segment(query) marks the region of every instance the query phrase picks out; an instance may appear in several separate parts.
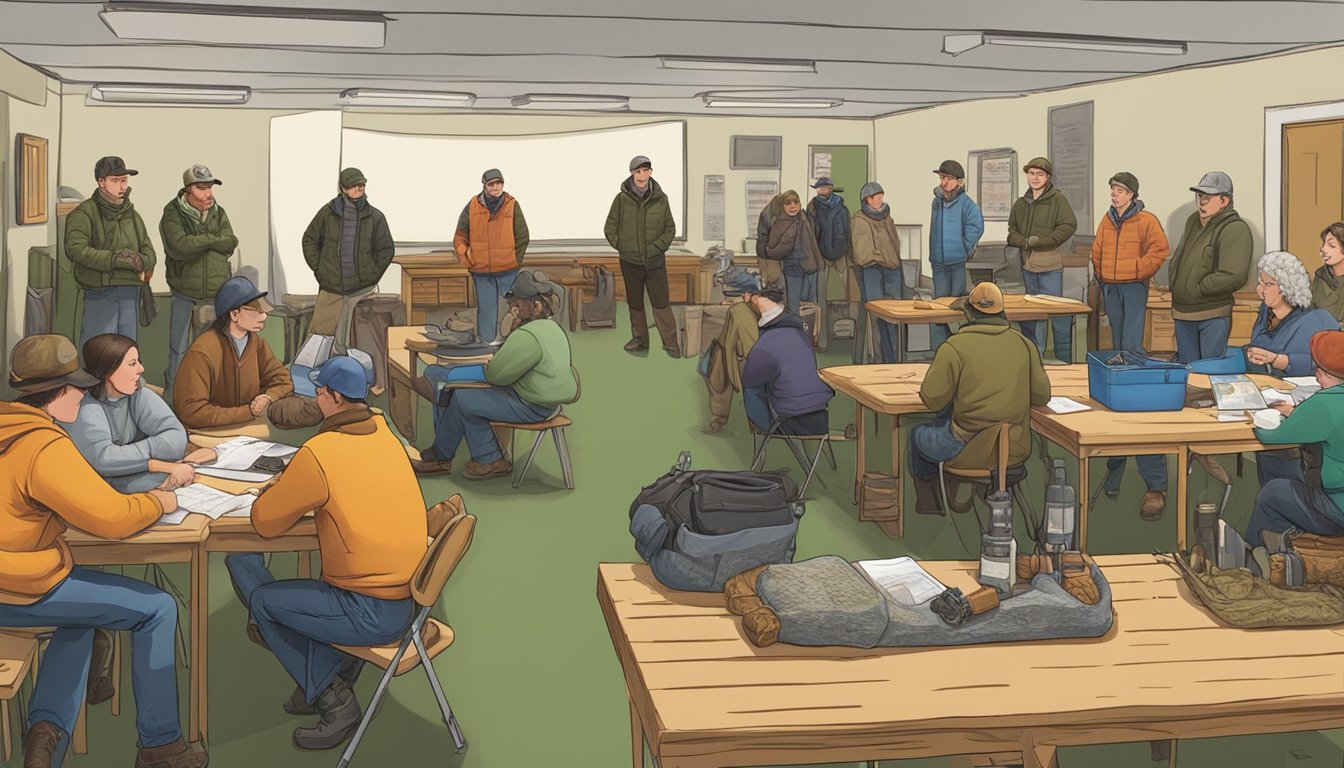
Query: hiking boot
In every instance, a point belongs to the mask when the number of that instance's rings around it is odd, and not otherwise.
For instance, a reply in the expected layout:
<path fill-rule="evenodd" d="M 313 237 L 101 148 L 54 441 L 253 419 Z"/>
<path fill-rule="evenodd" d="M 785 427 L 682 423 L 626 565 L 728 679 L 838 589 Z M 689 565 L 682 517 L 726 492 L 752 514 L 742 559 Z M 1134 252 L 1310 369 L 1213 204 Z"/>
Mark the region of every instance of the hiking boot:
<path fill-rule="evenodd" d="M 635 338 L 633 338 L 625 344 L 623 348 L 625 351 L 630 352 L 647 351 L 649 347 L 648 342 Z"/>
<path fill-rule="evenodd" d="M 23 745 L 23 768 L 53 768 L 58 765 L 56 761 L 56 753 L 64 735 L 61 729 L 52 722 L 43 720 L 33 724 L 24 736 Z"/>
<path fill-rule="evenodd" d="M 246 633 L 249 640 L 265 649 L 269 650 L 269 647 L 257 624 L 249 621 L 246 628 Z"/>
<path fill-rule="evenodd" d="M 319 720 L 312 728 L 296 728 L 293 733 L 293 744 L 298 749 L 306 751 L 316 751 L 332 749 L 344 743 L 356 730 L 361 719 L 361 710 L 353 691 L 339 675 L 319 696 L 315 702 Z"/>
<path fill-rule="evenodd" d="M 139 747 L 135 764 L 137 768 L 205 768 L 208 764 L 208 755 L 203 748 L 193 744 L 188 744 L 180 737 L 177 741 L 159 747 L 149 748 Z"/>
<path fill-rule="evenodd" d="M 463 478 L 474 480 L 482 480 L 500 476 L 510 476 L 513 470 L 512 463 L 506 459 L 502 458 L 489 464 L 482 464 L 473 459 L 468 461 L 463 472 Z"/>
<path fill-rule="evenodd" d="M 452 459 L 444 459 L 423 458 L 419 459 L 411 459 L 411 465 L 414 472 L 418 475 L 426 475 L 451 474 L 452 464 Z"/>
<path fill-rule="evenodd" d="M 674 346 L 664 346 L 663 349 L 670 357 L 675 358 L 681 358 L 681 353 L 678 347 Z"/>
<path fill-rule="evenodd" d="M 938 483 L 936 478 L 922 478 L 912 475 L 916 497 L 915 508 L 916 513 L 923 514 L 945 515 L 945 511 L 941 503 Z"/>
<path fill-rule="evenodd" d="M 93 641 L 91 662 L 86 690 L 86 703 L 90 706 L 95 706 L 111 699 L 115 693 L 115 686 L 112 676 L 112 661 L 114 645 L 117 637 L 109 630 L 100 628 L 95 630 Z"/>
<path fill-rule="evenodd" d="M 297 716 L 304 716 L 316 714 L 317 710 L 311 705 L 308 702 L 301 686 L 296 687 L 288 700 L 284 703 L 283 708 L 286 713 Z"/>
<path fill-rule="evenodd" d="M 1166 502 L 1165 491 L 1148 490 L 1142 498 L 1140 508 L 1140 515 L 1143 520 L 1148 521 L 1155 521 L 1160 520 L 1165 509 Z"/>

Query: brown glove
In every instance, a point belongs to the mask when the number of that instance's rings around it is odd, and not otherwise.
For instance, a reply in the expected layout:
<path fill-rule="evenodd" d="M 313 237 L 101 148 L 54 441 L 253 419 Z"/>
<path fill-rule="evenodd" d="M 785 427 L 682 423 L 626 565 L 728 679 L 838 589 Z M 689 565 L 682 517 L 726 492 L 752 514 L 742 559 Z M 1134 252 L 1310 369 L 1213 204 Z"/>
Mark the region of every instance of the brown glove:
<path fill-rule="evenodd" d="M 1038 573 L 1053 574 L 1053 566 L 1049 555 L 1042 553 L 1037 554 L 1023 555 L 1018 557 L 1016 563 L 1017 580 L 1024 582 L 1030 582 Z"/>
<path fill-rule="evenodd" d="M 142 255 L 135 251 L 128 249 L 121 249 L 114 254 L 113 261 L 116 267 L 132 271 L 138 273 L 144 272 L 144 263 Z"/>
<path fill-rule="evenodd" d="M 743 617 L 743 628 L 749 641 L 759 647 L 767 647 L 777 642 L 780 629 L 780 623 L 775 613 L 767 607 L 762 607 L 750 613 Z"/>
<path fill-rule="evenodd" d="M 760 573 L 768 566 L 762 565 L 742 572 L 730 578 L 725 584 L 724 590 L 725 604 L 729 611 L 735 615 L 744 616 L 761 606 L 756 590 L 756 583 Z"/>
<path fill-rule="evenodd" d="M 1100 593 L 1092 575 L 1089 561 L 1080 553 L 1071 552 L 1064 554 L 1061 563 L 1062 585 L 1066 592 L 1073 596 L 1081 602 L 1088 605 L 1096 605 L 1100 599 Z"/>

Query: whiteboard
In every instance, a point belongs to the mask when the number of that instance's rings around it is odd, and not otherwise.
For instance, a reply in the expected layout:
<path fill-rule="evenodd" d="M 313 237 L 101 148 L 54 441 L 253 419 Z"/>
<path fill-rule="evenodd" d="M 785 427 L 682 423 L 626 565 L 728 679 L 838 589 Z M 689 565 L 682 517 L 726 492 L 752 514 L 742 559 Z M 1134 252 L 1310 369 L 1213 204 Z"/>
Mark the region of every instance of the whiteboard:
<path fill-rule="evenodd" d="M 302 253 L 302 235 L 318 210 L 335 197 L 339 173 L 341 116 L 340 111 L 319 111 L 273 117 L 270 124 L 271 143 L 270 162 L 271 257 L 269 285 L 263 287 L 270 291 L 272 303 L 279 303 L 284 293 L 317 294 L 317 282 Z M 380 286 L 395 292 L 399 290 L 400 268 L 395 265 L 388 270 Z"/>
<path fill-rule="evenodd" d="M 347 128 L 342 130 L 341 165 L 358 167 L 368 179 L 367 192 L 370 203 L 384 212 L 394 239 L 400 244 L 417 243 L 447 244 L 452 242 L 459 214 L 471 197 L 481 192 L 481 173 L 490 168 L 500 168 L 507 192 L 516 198 L 524 213 L 532 241 L 605 240 L 603 230 L 611 202 L 629 173 L 629 161 L 638 154 L 651 158 L 653 176 L 667 196 L 677 225 L 677 238 L 685 238 L 685 195 L 684 122 L 670 121 L 610 129 L 517 136 L 452 136 L 391 133 Z"/>

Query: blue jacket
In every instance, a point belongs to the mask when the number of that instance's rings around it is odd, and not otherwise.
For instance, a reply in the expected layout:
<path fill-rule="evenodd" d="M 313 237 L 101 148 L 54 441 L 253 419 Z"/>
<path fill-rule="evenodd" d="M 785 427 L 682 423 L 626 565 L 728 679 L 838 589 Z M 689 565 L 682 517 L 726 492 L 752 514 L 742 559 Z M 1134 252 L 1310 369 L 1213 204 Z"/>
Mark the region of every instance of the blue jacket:
<path fill-rule="evenodd" d="M 818 374 L 811 339 L 799 318 L 785 312 L 761 328 L 760 337 L 747 356 L 741 375 L 742 388 L 763 387 L 766 399 L 779 417 L 784 418 L 825 410 L 834 394 L 833 390 L 821 380 Z"/>
<path fill-rule="evenodd" d="M 1272 352 L 1286 354 L 1289 360 L 1288 367 L 1279 376 L 1310 376 L 1316 371 L 1311 357 L 1309 344 L 1311 336 L 1320 330 L 1340 330 L 1340 324 L 1327 310 L 1294 308 L 1273 331 L 1268 330 L 1268 307 L 1262 304 L 1253 327 L 1249 346 L 1258 347 Z"/>
<path fill-rule="evenodd" d="M 950 265 L 963 263 L 970 257 L 984 232 L 984 220 L 978 205 L 959 186 L 952 200 L 946 200 L 940 187 L 935 187 L 931 209 L 930 246 L 930 263 L 937 265 Z"/>

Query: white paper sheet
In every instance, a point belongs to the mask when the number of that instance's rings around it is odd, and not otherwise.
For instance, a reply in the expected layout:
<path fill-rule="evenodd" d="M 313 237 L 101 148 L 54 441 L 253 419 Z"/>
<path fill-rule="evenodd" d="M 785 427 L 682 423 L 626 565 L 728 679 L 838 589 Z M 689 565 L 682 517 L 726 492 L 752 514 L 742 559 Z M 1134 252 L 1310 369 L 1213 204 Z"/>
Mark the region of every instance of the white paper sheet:
<path fill-rule="evenodd" d="M 1255 411 L 1252 415 L 1252 420 L 1255 426 L 1263 429 L 1270 430 L 1276 429 L 1280 424 L 1283 418 L 1280 412 L 1271 408 L 1264 409 Z"/>
<path fill-rule="evenodd" d="M 1220 422 L 1246 422 L 1248 418 L 1245 411 L 1223 411 L 1217 413 L 1216 419 Z"/>
<path fill-rule="evenodd" d="M 231 511 L 241 508 L 250 508 L 256 497 L 250 494 L 233 495 L 199 483 L 194 483 L 176 490 L 179 509 L 206 515 L 212 519 L 216 519 Z"/>
<path fill-rule="evenodd" d="M 1091 410 L 1091 406 L 1079 402 L 1063 396 L 1054 396 L 1049 399 L 1048 406 L 1052 412 L 1059 414 L 1063 414 L 1079 412 Z"/>
<path fill-rule="evenodd" d="M 232 480 L 243 482 L 267 482 L 276 476 L 269 473 L 254 471 L 219 469 L 212 466 L 204 466 L 196 468 L 196 474 L 214 477 L 221 479 Z"/>
<path fill-rule="evenodd" d="M 899 557 L 894 559 L 861 561 L 856 563 L 870 578 L 899 602 L 918 605 L 928 601 L 945 591 L 946 587 L 939 582 L 910 557 Z"/>
<path fill-rule="evenodd" d="M 191 513 L 189 510 L 179 509 L 171 513 L 163 514 L 157 523 L 169 525 L 178 525 L 182 523 L 187 515 Z"/>
<path fill-rule="evenodd" d="M 1294 401 L 1291 395 L 1273 388 L 1266 388 L 1260 391 L 1267 405 L 1276 402 L 1286 402 L 1290 403 Z"/>

